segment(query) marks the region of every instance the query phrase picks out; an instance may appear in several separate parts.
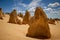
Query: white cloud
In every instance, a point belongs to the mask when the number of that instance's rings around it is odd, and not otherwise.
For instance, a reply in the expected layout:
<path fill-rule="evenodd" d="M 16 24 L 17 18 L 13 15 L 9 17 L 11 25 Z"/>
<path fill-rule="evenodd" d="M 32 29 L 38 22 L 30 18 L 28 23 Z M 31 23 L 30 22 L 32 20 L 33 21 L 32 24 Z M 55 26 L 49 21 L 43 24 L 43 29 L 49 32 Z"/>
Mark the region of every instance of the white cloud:
<path fill-rule="evenodd" d="M 27 5 L 23 3 L 19 3 L 18 5 L 22 5 L 23 7 L 27 7 Z"/>
<path fill-rule="evenodd" d="M 26 7 L 27 10 L 31 13 L 32 13 L 36 10 L 34 9 L 40 4 L 38 2 L 42 1 L 40 0 L 32 0 L 32 2 L 28 4 L 20 3 L 18 4 L 21 5 L 24 7 Z"/>
<path fill-rule="evenodd" d="M 31 7 L 31 9 L 30 7 L 28 11 L 33 12 L 35 11 L 35 7 Z"/>
<path fill-rule="evenodd" d="M 15 3 L 15 7 L 12 9 L 17 9 L 18 12 L 22 12 L 21 8 L 22 9 L 23 8 L 18 7 L 19 5 L 25 7 L 29 12 L 33 13 L 34 12 L 36 7 L 39 6 L 39 2 L 42 0 L 32 0 L 31 3 L 27 4 L 19 2 L 18 2 L 17 6 Z"/>
<path fill-rule="evenodd" d="M 36 7 L 39 6 L 39 2 L 43 0 L 31 0 L 33 1 L 29 4 L 28 3 L 28 8 L 27 8 L 29 12 L 30 10 L 30 13 L 34 13 Z"/>
<path fill-rule="evenodd" d="M 44 10 L 49 12 L 47 13 L 54 14 L 60 14 L 60 10 L 58 9 L 46 8 Z"/>
<path fill-rule="evenodd" d="M 45 8 L 44 10 L 48 12 L 50 14 L 54 13 L 54 9 L 50 8 Z"/>
<path fill-rule="evenodd" d="M 25 7 L 27 7 L 27 10 L 29 8 L 38 6 L 40 1 L 42 0 L 32 0 L 32 2 L 28 4 L 20 3 L 17 4 L 24 6 Z"/>
<path fill-rule="evenodd" d="M 32 0 L 32 2 L 27 6 L 30 7 L 35 7 L 39 5 L 38 2 L 42 1 L 40 0 Z"/>
<path fill-rule="evenodd" d="M 46 8 L 43 10 L 52 11 L 54 10 L 51 8 Z"/>
<path fill-rule="evenodd" d="M 51 7 L 55 7 L 60 6 L 60 3 L 56 2 L 55 3 L 51 3 L 47 6 Z"/>
<path fill-rule="evenodd" d="M 16 9 L 17 13 L 21 13 L 19 12 L 26 13 L 23 11 L 22 10 L 20 7 L 16 6 L 12 8 L 12 10 Z"/>
<path fill-rule="evenodd" d="M 27 10 L 31 13 L 32 17 L 33 16 L 35 11 L 35 7 L 32 7 Z"/>
<path fill-rule="evenodd" d="M 24 13 L 26 12 L 24 11 L 22 11 L 20 10 L 16 12 L 21 13 L 19 12 Z"/>
<path fill-rule="evenodd" d="M 44 10 L 49 18 L 57 18 L 55 17 L 60 18 L 60 12 L 59 8 L 53 9 L 54 8 L 49 8 L 45 7 Z"/>

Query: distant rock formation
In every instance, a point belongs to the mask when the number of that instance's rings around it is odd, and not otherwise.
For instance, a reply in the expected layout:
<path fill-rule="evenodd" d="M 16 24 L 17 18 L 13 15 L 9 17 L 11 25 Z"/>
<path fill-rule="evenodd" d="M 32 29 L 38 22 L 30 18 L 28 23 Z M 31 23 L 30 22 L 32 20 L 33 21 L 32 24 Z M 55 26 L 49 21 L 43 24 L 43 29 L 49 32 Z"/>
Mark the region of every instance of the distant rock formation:
<path fill-rule="evenodd" d="M 55 19 L 50 18 L 48 21 L 49 24 L 52 24 L 57 25 L 55 23 Z"/>
<path fill-rule="evenodd" d="M 5 14 L 9 15 L 11 14 L 7 12 Z"/>
<path fill-rule="evenodd" d="M 23 18 L 23 14 L 21 13 L 19 13 L 18 16 Z"/>
<path fill-rule="evenodd" d="M 10 15 L 9 22 L 10 23 L 20 24 L 21 23 L 19 19 L 17 18 L 17 14 L 16 10 L 13 10 Z"/>
<path fill-rule="evenodd" d="M 3 13 L 3 17 L 5 17 L 5 13 Z"/>
<path fill-rule="evenodd" d="M 2 8 L 0 8 L 0 19 L 4 20 L 3 19 L 3 15 Z"/>
<path fill-rule="evenodd" d="M 22 24 L 21 19 L 20 21 L 18 17 L 17 19 L 17 24 L 21 24 L 20 25 Z"/>
<path fill-rule="evenodd" d="M 54 19 L 58 24 L 60 20 L 59 18 L 54 18 Z"/>
<path fill-rule="evenodd" d="M 23 18 L 23 22 L 21 23 L 25 24 L 28 24 L 29 22 L 30 17 L 30 13 L 26 10 L 25 16 Z"/>
<path fill-rule="evenodd" d="M 28 29 L 28 32 L 26 36 L 37 38 L 43 39 L 47 39 L 51 37 L 50 30 L 48 23 L 48 21 L 47 17 L 45 13 L 41 7 L 37 7 L 35 11 L 34 18 L 33 16 L 30 20 L 32 21 L 28 23 L 30 23 L 29 27 L 30 26 Z M 32 23 L 31 24 L 31 22 L 32 22 Z"/>
<path fill-rule="evenodd" d="M 60 19 L 58 18 L 53 18 L 57 21 L 60 21 Z"/>

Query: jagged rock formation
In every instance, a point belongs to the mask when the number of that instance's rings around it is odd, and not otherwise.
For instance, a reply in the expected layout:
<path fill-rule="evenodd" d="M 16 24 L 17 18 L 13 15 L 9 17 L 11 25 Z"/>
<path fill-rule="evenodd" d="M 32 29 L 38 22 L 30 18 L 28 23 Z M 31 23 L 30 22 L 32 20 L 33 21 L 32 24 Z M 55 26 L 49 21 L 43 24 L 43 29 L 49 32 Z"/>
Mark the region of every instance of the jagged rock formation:
<path fill-rule="evenodd" d="M 23 14 L 21 13 L 19 13 L 18 16 L 23 18 Z"/>
<path fill-rule="evenodd" d="M 32 37 L 44 39 L 47 39 L 51 37 L 50 31 L 48 23 L 48 21 L 47 17 L 45 13 L 41 7 L 37 7 L 35 11 L 34 17 L 31 18 L 31 22 L 29 22 L 30 24 L 29 23 L 30 28 L 29 26 L 27 36 Z"/>
<path fill-rule="evenodd" d="M 0 8 L 0 19 L 4 20 L 3 19 L 3 15 L 2 8 Z"/>
<path fill-rule="evenodd" d="M 23 22 L 21 23 L 25 24 L 28 24 L 29 22 L 30 17 L 30 13 L 27 11 L 26 10 L 25 16 L 23 18 Z"/>
<path fill-rule="evenodd" d="M 21 23 L 19 19 L 17 18 L 17 14 L 16 10 L 13 10 L 10 15 L 9 22 L 10 23 L 20 24 Z"/>

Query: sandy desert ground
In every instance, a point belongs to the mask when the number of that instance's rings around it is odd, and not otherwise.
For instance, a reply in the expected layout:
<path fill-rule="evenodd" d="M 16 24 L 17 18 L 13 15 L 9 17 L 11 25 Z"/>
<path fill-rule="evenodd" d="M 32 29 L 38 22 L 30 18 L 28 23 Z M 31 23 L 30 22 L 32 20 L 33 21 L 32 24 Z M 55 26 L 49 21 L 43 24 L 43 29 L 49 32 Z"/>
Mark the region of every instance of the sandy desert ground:
<path fill-rule="evenodd" d="M 4 18 L 4 20 L 0 20 L 0 40 L 60 40 L 60 20 L 58 24 L 56 21 L 56 25 L 49 24 L 50 29 L 52 37 L 51 35 L 51 39 L 38 39 L 34 38 L 26 37 L 26 34 L 28 30 L 29 25 L 27 24 L 25 25 L 21 24 L 23 25 L 15 24 L 7 23 L 9 19 L 9 15 L 6 15 Z"/>

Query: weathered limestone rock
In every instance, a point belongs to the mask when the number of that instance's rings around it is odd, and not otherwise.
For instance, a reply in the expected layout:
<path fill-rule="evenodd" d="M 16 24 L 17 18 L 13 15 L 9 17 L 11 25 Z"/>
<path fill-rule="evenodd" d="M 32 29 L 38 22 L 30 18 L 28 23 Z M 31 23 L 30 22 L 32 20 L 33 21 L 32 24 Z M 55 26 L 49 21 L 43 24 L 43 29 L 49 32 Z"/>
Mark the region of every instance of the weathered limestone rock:
<path fill-rule="evenodd" d="M 10 15 L 9 22 L 9 23 L 20 24 L 21 24 L 21 20 L 18 19 L 16 10 L 13 10 Z"/>
<path fill-rule="evenodd" d="M 21 20 L 17 19 L 17 24 L 22 24 Z"/>
<path fill-rule="evenodd" d="M 27 11 L 26 10 L 25 16 L 23 18 L 23 24 L 28 24 L 29 22 L 30 17 L 30 13 Z"/>
<path fill-rule="evenodd" d="M 3 19 L 3 15 L 2 8 L 0 8 L 0 19 L 4 20 Z"/>
<path fill-rule="evenodd" d="M 55 22 L 55 20 L 51 18 L 48 20 L 49 25 L 50 24 L 52 24 L 56 25 Z"/>
<path fill-rule="evenodd" d="M 17 21 L 17 14 L 16 10 L 13 10 L 10 15 L 9 22 L 10 23 L 15 23 L 16 25 Z"/>
<path fill-rule="evenodd" d="M 48 21 L 47 17 L 45 13 L 41 7 L 37 7 L 35 12 L 34 17 L 31 18 L 31 24 L 29 21 L 30 25 L 29 23 L 30 28 L 29 26 L 27 36 L 32 37 L 43 39 L 47 39 L 51 37 L 50 31 L 48 23 Z"/>
<path fill-rule="evenodd" d="M 23 14 L 21 13 L 19 13 L 18 16 L 23 18 Z"/>

